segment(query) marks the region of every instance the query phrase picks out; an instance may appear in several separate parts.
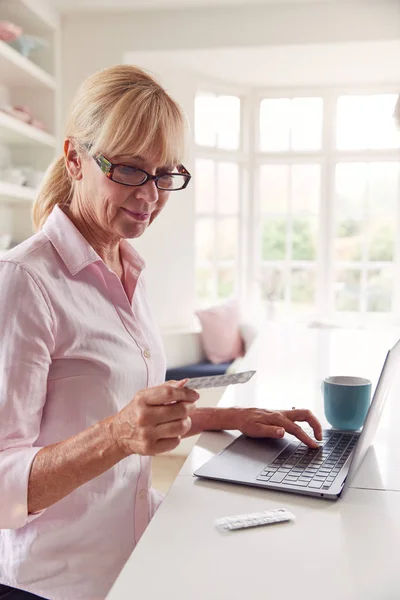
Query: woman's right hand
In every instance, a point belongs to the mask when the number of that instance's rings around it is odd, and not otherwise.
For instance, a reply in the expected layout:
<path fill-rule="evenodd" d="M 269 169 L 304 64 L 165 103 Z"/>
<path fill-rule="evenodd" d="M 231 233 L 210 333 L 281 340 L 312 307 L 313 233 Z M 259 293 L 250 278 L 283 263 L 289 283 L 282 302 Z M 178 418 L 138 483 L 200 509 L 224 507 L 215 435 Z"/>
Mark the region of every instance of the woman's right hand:
<path fill-rule="evenodd" d="M 179 445 L 181 439 L 191 428 L 190 414 L 199 395 L 196 391 L 183 387 L 187 379 L 178 382 L 170 381 L 158 386 L 141 390 L 137 393 L 128 405 L 111 418 L 111 429 L 113 437 L 120 450 L 127 456 L 134 454 L 152 456 L 172 450 Z"/>

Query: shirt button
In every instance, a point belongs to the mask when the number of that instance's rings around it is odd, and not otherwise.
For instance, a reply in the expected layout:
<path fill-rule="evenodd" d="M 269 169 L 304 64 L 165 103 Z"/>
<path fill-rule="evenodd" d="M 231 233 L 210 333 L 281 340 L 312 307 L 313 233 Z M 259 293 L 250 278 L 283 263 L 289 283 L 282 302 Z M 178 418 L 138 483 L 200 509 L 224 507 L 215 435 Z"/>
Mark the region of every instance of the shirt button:
<path fill-rule="evenodd" d="M 145 499 L 147 495 L 147 493 L 145 489 L 141 489 L 139 493 L 139 498 L 141 499 Z"/>
<path fill-rule="evenodd" d="M 146 349 L 147 350 L 144 350 L 143 354 L 146 359 L 147 357 L 147 359 L 151 357 L 151 355 L 150 350 Z"/>

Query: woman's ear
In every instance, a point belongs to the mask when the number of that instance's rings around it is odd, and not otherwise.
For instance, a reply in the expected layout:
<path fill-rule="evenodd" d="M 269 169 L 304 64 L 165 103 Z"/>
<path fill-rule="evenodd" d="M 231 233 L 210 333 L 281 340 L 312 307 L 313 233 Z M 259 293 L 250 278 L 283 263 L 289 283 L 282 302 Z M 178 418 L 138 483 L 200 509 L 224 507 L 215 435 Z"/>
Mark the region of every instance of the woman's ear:
<path fill-rule="evenodd" d="M 71 178 L 75 180 L 79 180 L 82 179 L 82 164 L 81 157 L 78 151 L 77 146 L 75 141 L 67 137 L 64 142 L 64 152 L 66 167 Z"/>

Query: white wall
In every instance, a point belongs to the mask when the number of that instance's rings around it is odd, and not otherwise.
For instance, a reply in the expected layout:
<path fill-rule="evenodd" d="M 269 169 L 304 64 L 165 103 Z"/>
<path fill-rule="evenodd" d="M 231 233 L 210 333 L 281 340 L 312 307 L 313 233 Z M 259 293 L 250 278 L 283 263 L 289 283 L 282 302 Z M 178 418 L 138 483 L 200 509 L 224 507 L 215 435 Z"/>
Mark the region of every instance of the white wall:
<path fill-rule="evenodd" d="M 173 50 L 132 52 L 128 62 L 147 65 L 149 69 L 160 71 L 172 64 L 183 72 L 189 72 L 210 83 L 223 81 L 235 90 L 238 86 L 244 89 L 287 88 L 314 88 L 318 94 L 318 88 L 327 87 L 352 88 L 357 87 L 379 86 L 400 89 L 400 36 L 398 40 L 351 42 L 343 42 L 295 45 L 238 47 L 203 49 Z"/>
<path fill-rule="evenodd" d="M 344 2 L 320 2 L 268 4 L 263 6 L 245 3 L 241 6 L 183 10 L 96 14 L 80 12 L 63 17 L 63 98 L 64 106 L 69 103 L 77 86 L 89 73 L 121 61 L 125 52 L 131 51 L 262 46 L 358 41 L 394 40 L 400 38 L 400 3 L 396 0 L 348 0 Z"/>
<path fill-rule="evenodd" d="M 393 40 L 400 38 L 400 1 L 392 0 L 351 1 L 345 2 L 308 2 L 303 5 L 285 3 L 260 6 L 246 3 L 241 6 L 185 10 L 98 14 L 74 13 L 62 18 L 62 115 L 65 115 L 72 97 L 81 81 L 96 70 L 122 62 L 127 52 L 140 54 L 142 60 L 144 51 L 207 48 L 297 45 L 339 42 Z M 147 275 L 150 298 L 156 320 L 162 328 L 184 328 L 191 325 L 194 306 L 194 218 L 193 185 L 186 191 L 172 197 L 165 211 L 144 236 L 134 244 L 148 262 Z M 169 69 L 156 74 L 188 114 L 189 122 L 193 123 L 193 100 L 197 82 L 179 71 L 171 60 Z M 189 147 L 188 167 L 192 168 L 191 151 Z"/>
<path fill-rule="evenodd" d="M 175 328 L 184 329 L 192 325 L 194 319 L 193 312 L 195 301 L 195 275 L 194 271 L 195 251 L 193 242 L 194 234 L 194 186 L 192 181 L 186 190 L 171 193 L 170 198 L 163 212 L 142 237 L 134 241 L 134 246 L 146 260 L 146 279 L 149 296 L 155 318 L 162 329 Z M 193 120 L 195 89 L 195 83 L 187 76 L 182 86 L 182 79 L 172 72 L 153 73 L 167 90 L 180 104 L 188 117 L 189 126 L 192 126 Z M 186 167 L 192 171 L 192 149 L 190 143 L 192 136 L 188 134 Z"/>

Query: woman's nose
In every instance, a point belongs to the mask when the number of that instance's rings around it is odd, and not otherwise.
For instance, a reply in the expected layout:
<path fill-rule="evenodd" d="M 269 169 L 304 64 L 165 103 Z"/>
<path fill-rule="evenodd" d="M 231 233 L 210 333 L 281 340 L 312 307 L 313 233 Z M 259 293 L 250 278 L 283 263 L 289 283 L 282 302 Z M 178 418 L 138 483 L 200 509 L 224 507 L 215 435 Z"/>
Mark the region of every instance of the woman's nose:
<path fill-rule="evenodd" d="M 151 203 L 157 202 L 159 195 L 159 191 L 154 181 L 148 181 L 142 185 L 137 188 L 137 197 L 145 200 Z"/>

